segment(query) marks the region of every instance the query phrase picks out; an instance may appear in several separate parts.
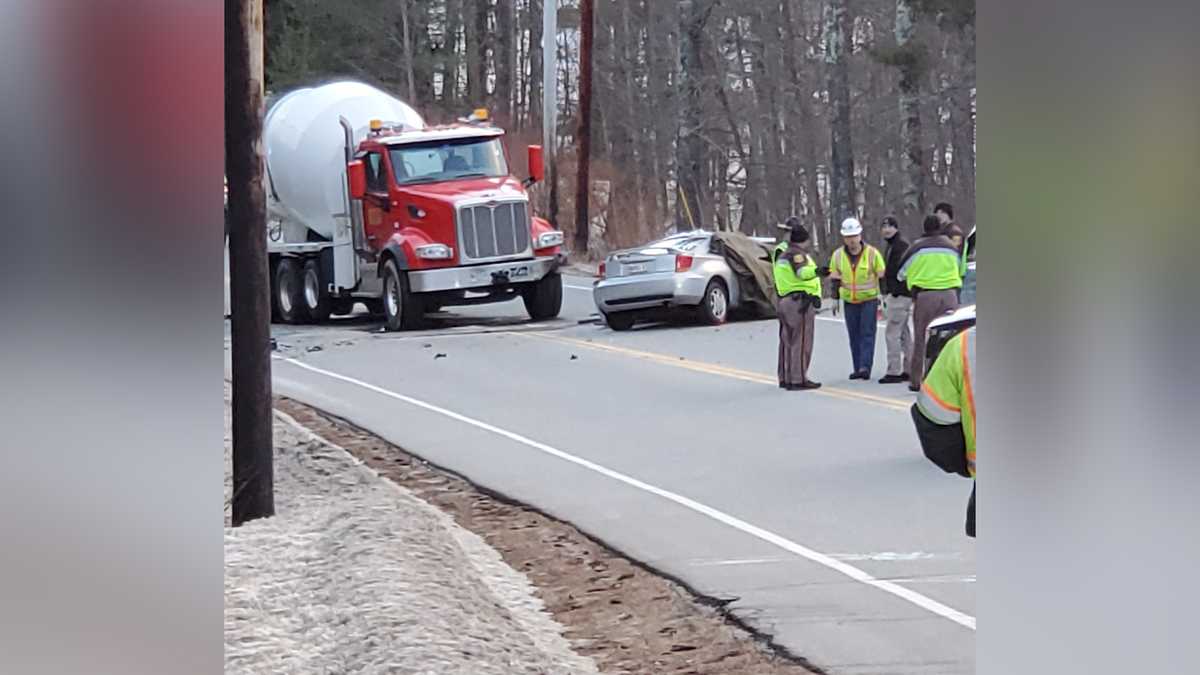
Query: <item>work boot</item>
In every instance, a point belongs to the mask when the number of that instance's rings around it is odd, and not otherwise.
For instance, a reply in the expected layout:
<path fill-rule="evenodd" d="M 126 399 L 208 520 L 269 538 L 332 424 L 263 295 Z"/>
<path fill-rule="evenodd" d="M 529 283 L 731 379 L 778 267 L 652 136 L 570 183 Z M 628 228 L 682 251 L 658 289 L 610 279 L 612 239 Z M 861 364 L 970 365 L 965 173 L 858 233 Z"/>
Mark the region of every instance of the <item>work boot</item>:
<path fill-rule="evenodd" d="M 849 379 L 852 380 L 861 379 L 861 372 L 854 372 L 849 375 Z"/>
<path fill-rule="evenodd" d="M 870 379 L 870 375 L 869 371 L 861 370 L 856 373 L 857 378 L 865 381 Z"/>
<path fill-rule="evenodd" d="M 898 383 L 903 382 L 907 380 L 907 376 L 902 374 L 898 375 L 888 374 L 881 378 L 877 383 L 883 384 L 887 384 Z"/>
<path fill-rule="evenodd" d="M 909 391 L 916 393 L 920 391 L 920 387 L 916 385 L 912 384 L 911 383 L 908 387 Z"/>
<path fill-rule="evenodd" d="M 809 380 L 805 382 L 798 386 L 798 389 L 803 390 L 812 390 L 820 388 L 822 386 L 821 383 Z"/>

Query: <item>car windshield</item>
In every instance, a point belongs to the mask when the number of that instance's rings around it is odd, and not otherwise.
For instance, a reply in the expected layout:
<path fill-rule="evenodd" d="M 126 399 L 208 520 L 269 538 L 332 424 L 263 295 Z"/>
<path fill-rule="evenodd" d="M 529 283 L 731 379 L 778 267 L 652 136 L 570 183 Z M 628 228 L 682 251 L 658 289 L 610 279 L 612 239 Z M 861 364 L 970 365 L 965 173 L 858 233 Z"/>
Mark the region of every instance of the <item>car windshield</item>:
<path fill-rule="evenodd" d="M 499 137 L 446 140 L 390 147 L 390 158 L 398 185 L 422 183 L 473 177 L 505 177 L 509 172 Z"/>

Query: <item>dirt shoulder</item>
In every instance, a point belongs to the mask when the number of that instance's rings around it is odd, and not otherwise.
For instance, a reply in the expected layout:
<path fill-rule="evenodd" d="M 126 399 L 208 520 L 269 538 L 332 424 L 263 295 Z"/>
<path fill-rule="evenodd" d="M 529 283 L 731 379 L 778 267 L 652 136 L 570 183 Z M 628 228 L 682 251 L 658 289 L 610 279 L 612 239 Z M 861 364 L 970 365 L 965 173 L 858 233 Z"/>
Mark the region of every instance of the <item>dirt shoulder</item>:
<path fill-rule="evenodd" d="M 821 672 L 781 653 L 721 611 L 719 603 L 697 596 L 681 585 L 633 562 L 569 525 L 495 494 L 488 494 L 457 475 L 433 466 L 359 428 L 290 399 L 279 398 L 275 406 L 324 439 L 345 449 L 378 472 L 451 516 L 457 523 L 496 549 L 507 564 L 528 576 L 552 617 L 567 629 L 566 636 L 579 654 L 591 657 L 603 673 L 638 675 L 674 673 L 697 675 L 804 675 Z"/>

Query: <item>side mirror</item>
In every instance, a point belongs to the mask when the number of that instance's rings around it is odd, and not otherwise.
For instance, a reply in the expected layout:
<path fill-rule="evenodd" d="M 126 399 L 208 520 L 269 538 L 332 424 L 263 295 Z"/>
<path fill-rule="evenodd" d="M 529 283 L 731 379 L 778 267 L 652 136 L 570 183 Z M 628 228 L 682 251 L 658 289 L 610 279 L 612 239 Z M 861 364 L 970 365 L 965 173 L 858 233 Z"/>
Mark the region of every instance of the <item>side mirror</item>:
<path fill-rule="evenodd" d="M 357 200 L 363 199 L 366 193 L 366 176 L 364 163 L 360 160 L 355 160 L 347 163 L 347 169 L 349 188 L 351 198 Z"/>
<path fill-rule="evenodd" d="M 544 178 L 544 167 L 543 148 L 539 145 L 530 145 L 527 150 L 528 158 L 528 165 L 530 176 L 530 183 L 541 182 Z"/>

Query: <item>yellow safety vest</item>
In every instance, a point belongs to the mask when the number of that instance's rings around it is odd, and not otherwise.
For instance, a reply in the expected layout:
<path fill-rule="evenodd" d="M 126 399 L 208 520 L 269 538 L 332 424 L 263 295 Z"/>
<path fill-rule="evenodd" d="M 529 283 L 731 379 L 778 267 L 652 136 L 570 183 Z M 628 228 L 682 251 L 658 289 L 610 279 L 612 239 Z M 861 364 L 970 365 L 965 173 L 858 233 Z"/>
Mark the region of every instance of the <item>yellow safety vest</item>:
<path fill-rule="evenodd" d="M 821 283 L 817 271 L 816 265 L 809 256 L 805 255 L 802 259 L 789 260 L 784 254 L 788 248 L 788 242 L 782 242 L 773 251 L 772 256 L 774 277 L 777 293 L 782 298 L 796 292 L 804 292 L 817 297 L 821 297 Z M 793 267 L 793 263 L 802 263 L 798 274 Z"/>
<path fill-rule="evenodd" d="M 969 472 L 972 478 L 976 476 L 976 415 L 974 393 L 974 380 L 976 356 L 976 328 L 972 327 L 953 338 L 947 343 L 923 379 L 921 391 L 917 399 L 917 406 L 925 417 L 934 423 L 943 425 L 962 424 Z"/>
<path fill-rule="evenodd" d="M 885 272 L 884 256 L 874 247 L 864 243 L 864 250 L 860 255 L 856 265 L 851 266 L 851 258 L 844 246 L 839 248 L 833 253 L 830 264 L 831 269 L 837 271 L 841 278 L 840 296 L 843 301 L 853 304 L 865 302 L 878 298 L 880 294 L 879 279 Z"/>

